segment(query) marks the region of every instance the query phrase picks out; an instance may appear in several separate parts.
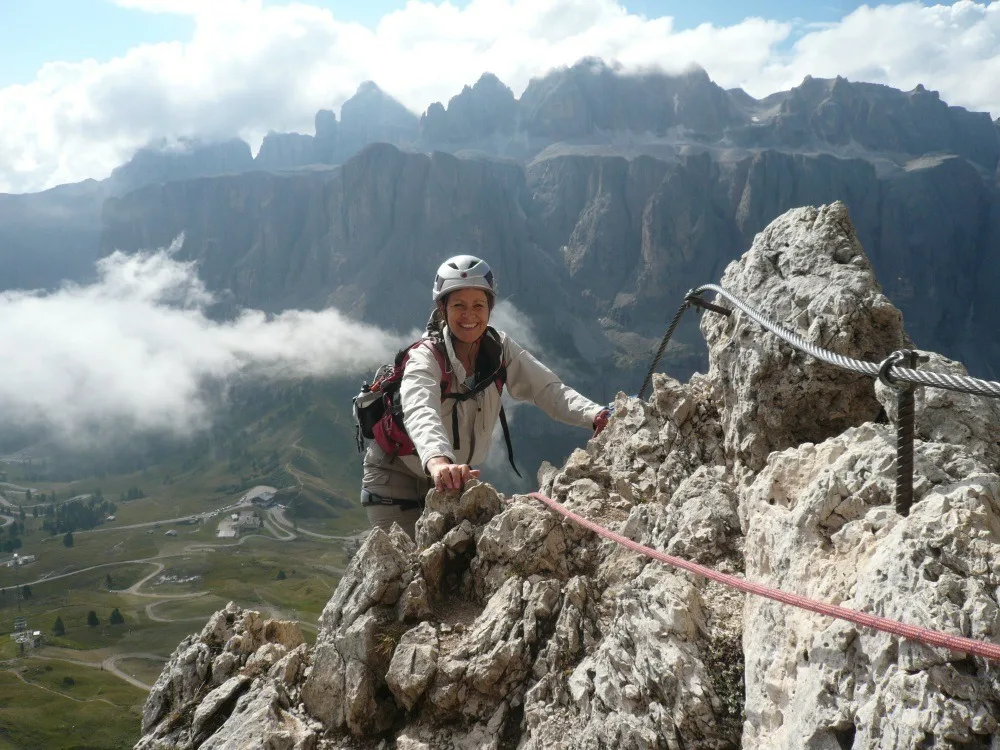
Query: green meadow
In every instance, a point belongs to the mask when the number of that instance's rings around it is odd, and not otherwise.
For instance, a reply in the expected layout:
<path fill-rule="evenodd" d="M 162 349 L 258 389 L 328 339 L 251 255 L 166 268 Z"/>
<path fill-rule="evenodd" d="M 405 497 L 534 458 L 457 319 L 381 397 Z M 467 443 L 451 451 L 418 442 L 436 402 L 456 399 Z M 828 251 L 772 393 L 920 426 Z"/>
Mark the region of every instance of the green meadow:
<path fill-rule="evenodd" d="M 131 748 L 139 739 L 142 707 L 147 693 L 106 672 L 64 662 L 47 663 L 32 659 L 24 659 L 0 671 L 0 748 L 68 750 L 76 748 Z"/>

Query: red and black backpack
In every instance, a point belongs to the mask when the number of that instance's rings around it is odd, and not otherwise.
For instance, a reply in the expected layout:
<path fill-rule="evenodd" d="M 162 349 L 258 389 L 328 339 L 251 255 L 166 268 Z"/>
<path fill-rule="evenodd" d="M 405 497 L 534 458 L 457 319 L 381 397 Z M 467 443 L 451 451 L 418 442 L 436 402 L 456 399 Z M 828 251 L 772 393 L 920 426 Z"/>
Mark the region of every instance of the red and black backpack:
<path fill-rule="evenodd" d="M 481 347 L 477 370 L 483 365 L 489 374 L 479 380 L 466 392 L 451 392 L 453 373 L 442 343 L 423 338 L 398 352 L 392 365 L 384 365 L 377 370 L 371 384 L 364 383 L 360 392 L 353 400 L 353 412 L 356 424 L 356 435 L 359 452 L 364 452 L 366 438 L 374 441 L 391 458 L 415 454 L 415 448 L 404 427 L 400 388 L 406 364 L 413 349 L 420 346 L 430 347 L 442 371 L 441 398 L 459 402 L 469 400 L 493 384 L 501 395 L 507 376 L 499 337 L 494 329 L 489 328 L 483 338 L 485 346 Z M 513 451 L 506 415 L 501 404 L 499 416 L 507 450 L 509 462 L 517 475 L 521 476 L 514 462 Z M 452 431 L 455 441 L 454 449 L 458 452 L 461 443 L 458 431 L 458 405 L 452 412 Z M 470 459 L 475 444 L 470 440 Z"/>

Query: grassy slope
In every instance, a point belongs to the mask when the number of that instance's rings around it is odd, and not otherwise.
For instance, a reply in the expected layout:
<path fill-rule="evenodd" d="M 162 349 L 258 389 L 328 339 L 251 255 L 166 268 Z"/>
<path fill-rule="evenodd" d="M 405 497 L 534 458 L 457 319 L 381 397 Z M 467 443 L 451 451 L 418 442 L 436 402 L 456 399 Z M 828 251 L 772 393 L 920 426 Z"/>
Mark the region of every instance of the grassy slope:
<path fill-rule="evenodd" d="M 21 662 L 16 668 L 21 678 L 9 669 L 0 673 L 0 748 L 44 748 L 54 750 L 70 750 L 74 748 L 128 748 L 138 741 L 140 734 L 141 707 L 146 694 L 108 673 L 63 662 L 48 664 Z M 72 687 L 65 683 L 65 677 L 73 681 Z"/>

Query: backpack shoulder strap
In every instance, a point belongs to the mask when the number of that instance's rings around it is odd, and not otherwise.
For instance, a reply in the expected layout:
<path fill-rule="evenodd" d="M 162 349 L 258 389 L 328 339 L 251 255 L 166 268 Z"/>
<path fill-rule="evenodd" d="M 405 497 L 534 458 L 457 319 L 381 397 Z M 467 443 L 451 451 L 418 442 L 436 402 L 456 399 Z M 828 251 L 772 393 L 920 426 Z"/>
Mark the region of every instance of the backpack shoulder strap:
<path fill-rule="evenodd" d="M 508 424 L 504 410 L 501 404 L 499 416 L 508 456 L 508 460 L 515 473 L 520 479 L 521 475 L 516 466 L 514 459 L 512 443 L 510 436 Z"/>
<path fill-rule="evenodd" d="M 451 389 L 452 377 L 452 371 L 448 361 L 447 356 L 440 346 L 429 339 L 424 339 L 436 358 L 442 373 L 441 391 L 443 395 Z"/>
<path fill-rule="evenodd" d="M 449 365 L 447 355 L 442 349 L 442 345 L 428 338 L 422 338 L 407 348 L 407 354 L 413 349 L 417 347 L 426 345 L 434 355 L 437 362 L 442 373 L 441 390 L 442 398 L 451 388 L 453 374 Z"/>
<path fill-rule="evenodd" d="M 502 365 L 500 369 L 494 382 L 499 393 L 502 395 L 504 386 L 506 382 L 507 378 L 507 370 L 505 365 Z"/>
<path fill-rule="evenodd" d="M 502 340 L 498 331 L 491 326 L 488 326 L 484 338 L 489 348 L 490 359 L 496 363 L 494 382 L 498 391 L 501 395 L 507 379 L 507 374 L 506 363 L 504 360 L 504 354 Z"/>

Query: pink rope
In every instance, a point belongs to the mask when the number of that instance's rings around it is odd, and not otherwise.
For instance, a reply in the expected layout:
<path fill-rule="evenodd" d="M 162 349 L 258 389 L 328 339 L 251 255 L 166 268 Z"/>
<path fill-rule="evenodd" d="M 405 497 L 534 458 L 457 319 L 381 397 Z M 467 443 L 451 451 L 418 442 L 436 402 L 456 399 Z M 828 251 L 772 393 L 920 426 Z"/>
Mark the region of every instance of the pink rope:
<path fill-rule="evenodd" d="M 710 579 L 739 590 L 831 617 L 933 646 L 942 647 L 955 651 L 1000 661 L 1000 645 L 972 639 L 914 626 L 850 609 L 828 604 L 744 580 L 644 546 L 605 528 L 574 513 L 555 501 L 537 492 L 532 492 L 527 495 L 536 499 L 567 518 L 603 537 L 639 553 L 667 564 Z"/>

